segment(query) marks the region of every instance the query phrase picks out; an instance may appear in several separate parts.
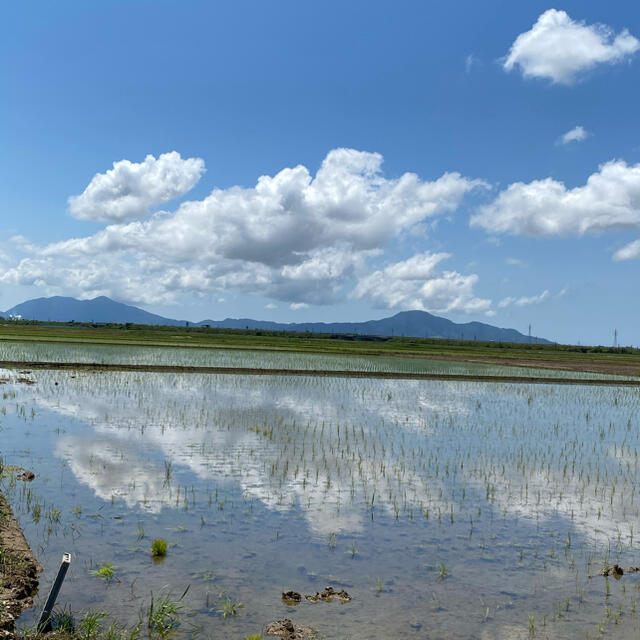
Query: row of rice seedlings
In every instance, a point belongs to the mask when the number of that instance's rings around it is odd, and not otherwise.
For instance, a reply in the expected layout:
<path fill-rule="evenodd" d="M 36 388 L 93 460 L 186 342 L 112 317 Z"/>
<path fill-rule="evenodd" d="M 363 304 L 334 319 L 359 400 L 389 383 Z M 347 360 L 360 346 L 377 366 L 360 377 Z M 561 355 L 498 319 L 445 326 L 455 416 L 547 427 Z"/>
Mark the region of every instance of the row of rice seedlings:
<path fill-rule="evenodd" d="M 2 341 L 0 345 L 0 360 L 99 363 L 164 365 L 169 366 L 197 366 L 244 367 L 288 369 L 329 370 L 349 370 L 363 372 L 431 373 L 485 375 L 588 378 L 612 377 L 604 374 L 598 374 L 495 365 L 384 356 L 343 355 L 256 351 L 190 347 L 190 348 L 173 347 L 85 344 L 72 344 Z"/>

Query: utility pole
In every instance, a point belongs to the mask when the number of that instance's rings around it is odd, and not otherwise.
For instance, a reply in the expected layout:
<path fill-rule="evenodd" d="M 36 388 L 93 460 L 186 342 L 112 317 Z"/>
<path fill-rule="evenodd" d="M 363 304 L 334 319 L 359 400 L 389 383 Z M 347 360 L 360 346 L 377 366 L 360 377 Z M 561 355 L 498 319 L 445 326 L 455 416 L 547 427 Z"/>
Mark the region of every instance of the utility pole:
<path fill-rule="evenodd" d="M 616 347 L 618 342 L 617 337 L 618 334 L 617 329 L 614 329 L 614 342 L 613 346 Z"/>
<path fill-rule="evenodd" d="M 531 341 L 531 323 L 529 323 L 528 328 L 528 333 L 529 341 Z"/>

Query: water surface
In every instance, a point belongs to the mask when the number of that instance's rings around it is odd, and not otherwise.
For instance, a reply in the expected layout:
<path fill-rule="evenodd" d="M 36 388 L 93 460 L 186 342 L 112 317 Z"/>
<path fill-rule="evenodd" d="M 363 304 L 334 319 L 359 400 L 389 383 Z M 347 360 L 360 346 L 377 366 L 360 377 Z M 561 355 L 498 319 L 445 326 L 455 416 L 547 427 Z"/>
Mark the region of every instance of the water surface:
<path fill-rule="evenodd" d="M 640 521 L 637 502 L 639 389 L 627 388 L 271 376 L 199 375 L 41 371 L 29 374 L 1 370 L 0 451 L 5 463 L 33 469 L 38 476 L 30 485 L 5 478 L 3 486 L 45 571 L 39 607 L 64 551 L 74 558 L 60 601 L 75 610 L 105 609 L 127 624 L 136 623 L 154 593 L 180 594 L 186 589 L 183 630 L 214 638 L 243 638 L 283 616 L 316 627 L 324 638 L 528 638 L 532 627 L 537 638 L 596 637 L 603 628 L 609 637 L 638 638 L 636 608 L 640 574 L 626 574 L 620 582 L 596 575 L 605 564 L 640 565 L 637 537 Z M 354 601 L 285 606 L 279 597 L 284 588 L 312 594 L 328 584 L 348 589 Z M 171 543 L 166 560 L 156 563 L 149 554 L 152 538 L 163 537 Z M 90 572 L 103 563 L 115 564 L 117 581 L 103 582 Z M 244 604 L 238 617 L 221 616 L 226 599 Z"/>

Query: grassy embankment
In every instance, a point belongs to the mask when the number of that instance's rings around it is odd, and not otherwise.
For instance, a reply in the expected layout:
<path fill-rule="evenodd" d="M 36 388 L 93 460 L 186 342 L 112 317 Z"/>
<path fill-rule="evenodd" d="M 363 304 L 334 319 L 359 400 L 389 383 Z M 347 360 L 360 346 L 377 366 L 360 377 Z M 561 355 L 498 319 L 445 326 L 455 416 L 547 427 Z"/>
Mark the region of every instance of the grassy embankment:
<path fill-rule="evenodd" d="M 636 376 L 640 376 L 640 350 L 628 347 L 613 347 L 548 344 L 528 344 L 403 337 L 379 338 L 368 336 L 338 336 L 326 334 L 202 328 L 196 327 L 157 327 L 141 325 L 97 325 L 74 323 L 7 323 L 0 325 L 0 340 L 16 340 L 46 342 L 108 344 L 140 346 L 181 347 L 254 350 L 370 356 L 398 356 L 545 368 Z"/>

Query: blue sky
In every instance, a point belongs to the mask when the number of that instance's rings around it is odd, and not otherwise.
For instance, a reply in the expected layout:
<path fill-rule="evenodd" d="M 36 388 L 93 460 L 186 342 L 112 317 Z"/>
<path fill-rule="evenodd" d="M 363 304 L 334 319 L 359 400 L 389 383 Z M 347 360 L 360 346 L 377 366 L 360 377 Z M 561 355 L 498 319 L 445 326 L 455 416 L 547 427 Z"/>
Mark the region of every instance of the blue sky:
<path fill-rule="evenodd" d="M 418 307 L 458 321 L 477 320 L 518 329 L 563 342 L 611 344 L 615 328 L 622 344 L 640 344 L 638 279 L 640 252 L 640 81 L 640 4 L 625 2 L 567 2 L 556 6 L 537 2 L 154 2 L 24 2 L 5 6 L 0 35 L 0 177 L 0 310 L 39 295 L 109 296 L 168 316 L 194 320 L 240 316 L 288 321 L 371 319 Z"/>

